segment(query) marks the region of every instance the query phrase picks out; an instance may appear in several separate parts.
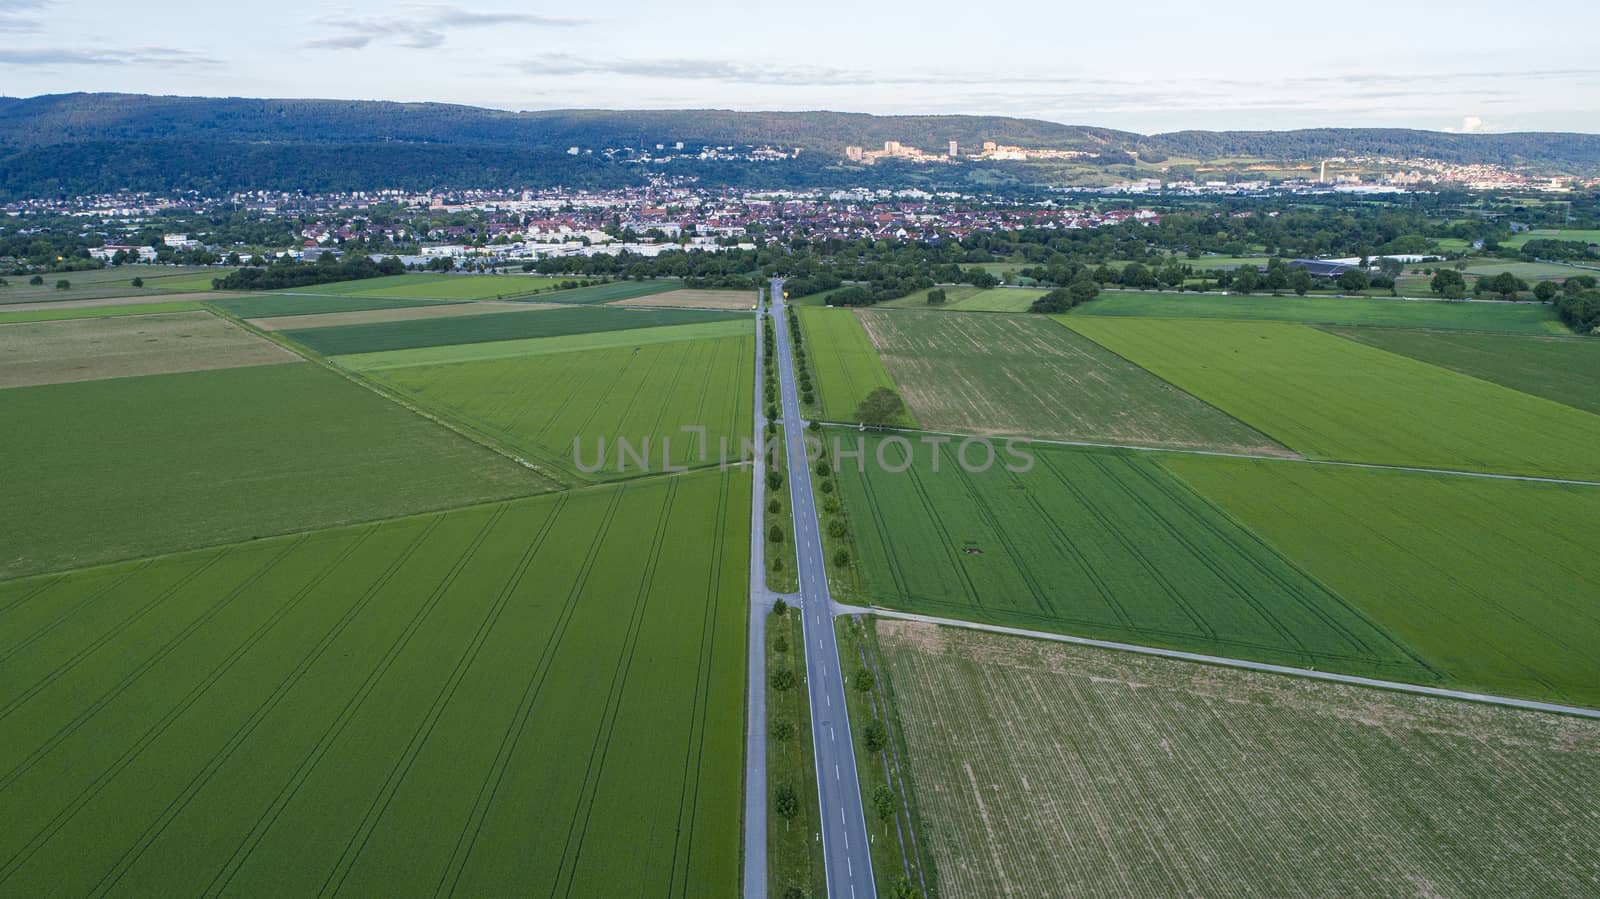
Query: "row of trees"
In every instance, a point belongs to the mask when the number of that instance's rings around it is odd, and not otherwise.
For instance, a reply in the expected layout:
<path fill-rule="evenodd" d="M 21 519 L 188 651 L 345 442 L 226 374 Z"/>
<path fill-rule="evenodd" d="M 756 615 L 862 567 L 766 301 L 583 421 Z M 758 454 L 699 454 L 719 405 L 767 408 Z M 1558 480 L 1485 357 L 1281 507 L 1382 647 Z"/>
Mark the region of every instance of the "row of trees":
<path fill-rule="evenodd" d="M 327 253 L 313 263 L 303 263 L 284 256 L 270 266 L 241 268 L 224 277 L 213 280 L 214 288 L 221 290 L 271 290 L 364 279 L 405 273 L 405 266 L 398 258 L 389 257 L 375 263 L 368 257 L 358 256 L 340 260 Z"/>

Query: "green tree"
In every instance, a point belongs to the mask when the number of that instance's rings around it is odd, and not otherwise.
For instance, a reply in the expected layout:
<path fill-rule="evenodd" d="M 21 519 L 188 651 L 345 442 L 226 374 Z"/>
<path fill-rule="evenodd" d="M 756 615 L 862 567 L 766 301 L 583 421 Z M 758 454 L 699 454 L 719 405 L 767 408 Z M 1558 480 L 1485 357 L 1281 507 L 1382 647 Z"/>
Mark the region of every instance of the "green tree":
<path fill-rule="evenodd" d="M 768 538 L 770 542 L 775 544 L 782 543 L 785 535 L 779 524 L 775 523 L 769 528 Z"/>
<path fill-rule="evenodd" d="M 779 499 L 774 497 L 769 500 L 767 507 L 768 514 L 780 514 L 782 510 L 782 505 Z"/>
<path fill-rule="evenodd" d="M 886 825 L 893 819 L 897 810 L 896 794 L 887 784 L 878 784 L 874 789 L 872 799 L 874 809 L 879 820 Z"/>
<path fill-rule="evenodd" d="M 1289 275 L 1289 286 L 1298 296 L 1305 296 L 1314 285 L 1314 277 L 1303 267 L 1294 267 Z"/>
<path fill-rule="evenodd" d="M 1081 277 L 1070 284 L 1068 290 L 1073 306 L 1081 305 L 1095 299 L 1100 294 L 1100 286 L 1092 279 Z"/>
<path fill-rule="evenodd" d="M 887 387 L 878 387 L 873 390 L 860 403 L 856 411 L 856 419 L 864 424 L 881 426 L 891 424 L 898 420 L 904 407 L 903 399 L 892 389 Z"/>
<path fill-rule="evenodd" d="M 1431 280 L 1430 285 L 1432 291 L 1445 299 L 1459 299 L 1465 296 L 1466 290 L 1466 284 L 1464 276 L 1456 269 L 1440 268 Z"/>
<path fill-rule="evenodd" d="M 791 719 L 780 717 L 773 720 L 769 726 L 769 736 L 773 739 L 785 743 L 793 737 L 795 728 L 794 723 Z"/>
<path fill-rule="evenodd" d="M 60 279 L 55 282 L 54 289 L 59 290 L 66 290 L 70 289 L 70 281 L 66 279 Z"/>
<path fill-rule="evenodd" d="M 822 477 L 828 477 L 831 473 L 831 467 L 828 460 L 824 459 L 817 462 L 815 466 L 816 474 Z"/>
<path fill-rule="evenodd" d="M 929 305 L 940 305 L 946 303 L 946 293 L 944 289 L 940 288 L 935 288 L 928 291 L 925 302 Z"/>
<path fill-rule="evenodd" d="M 922 899 L 921 891 L 911 884 L 909 880 L 902 877 L 892 887 L 889 894 L 890 899 Z"/>
<path fill-rule="evenodd" d="M 772 612 L 776 615 L 781 616 L 786 614 L 788 610 L 788 604 L 784 599 L 779 598 L 774 601 Z"/>
<path fill-rule="evenodd" d="M 872 690 L 875 684 L 875 676 L 872 670 L 864 666 L 858 666 L 852 678 L 852 684 L 855 689 L 860 692 L 868 692 Z"/>
<path fill-rule="evenodd" d="M 131 286 L 135 288 L 141 288 L 145 285 L 142 277 L 134 277 L 131 282 Z"/>
<path fill-rule="evenodd" d="M 828 535 L 834 539 L 843 539 L 847 533 L 847 528 L 845 524 L 841 519 L 833 518 L 828 522 Z"/>
<path fill-rule="evenodd" d="M 774 810 L 788 822 L 792 822 L 799 810 L 799 803 L 797 794 L 791 784 L 779 784 L 774 791 Z"/>
<path fill-rule="evenodd" d="M 34 286 L 41 286 L 44 284 L 44 280 L 42 276 L 36 274 L 29 279 L 29 285 Z"/>
<path fill-rule="evenodd" d="M 847 550 L 841 548 L 836 550 L 833 558 L 833 562 L 836 567 L 844 567 L 848 565 L 850 561 L 850 557 Z"/>
<path fill-rule="evenodd" d="M 1341 290 L 1347 293 L 1359 293 L 1367 289 L 1370 285 L 1370 279 L 1366 272 L 1356 267 L 1345 271 L 1338 276 L 1337 283 Z"/>
<path fill-rule="evenodd" d="M 874 753 L 880 752 L 885 746 L 888 738 L 887 730 L 879 719 L 873 719 L 864 726 L 862 736 L 863 744 L 868 751 Z"/>
<path fill-rule="evenodd" d="M 780 489 L 783 483 L 782 475 L 776 471 L 768 471 L 766 478 L 767 488 L 774 491 Z"/>
<path fill-rule="evenodd" d="M 769 685 L 774 689 L 780 691 L 787 691 L 795 685 L 795 675 L 792 669 L 785 667 L 777 667 L 769 675 Z"/>
<path fill-rule="evenodd" d="M 1548 280 L 1544 280 L 1539 282 L 1534 286 L 1533 291 L 1535 298 L 1542 302 L 1548 303 L 1554 299 L 1560 290 L 1554 282 Z"/>

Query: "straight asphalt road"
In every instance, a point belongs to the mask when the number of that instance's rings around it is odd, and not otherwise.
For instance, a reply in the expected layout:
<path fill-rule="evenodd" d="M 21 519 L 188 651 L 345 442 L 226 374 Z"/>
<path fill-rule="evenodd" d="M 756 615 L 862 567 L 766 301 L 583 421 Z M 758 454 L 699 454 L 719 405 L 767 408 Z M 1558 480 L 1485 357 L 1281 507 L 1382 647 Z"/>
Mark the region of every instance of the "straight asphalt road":
<path fill-rule="evenodd" d="M 775 321 L 776 351 L 782 400 L 781 413 L 787 455 L 794 544 L 797 555 L 807 674 L 827 884 L 829 899 L 872 899 L 876 898 L 868 837 L 845 701 L 845 686 L 833 626 L 833 610 L 804 444 L 804 423 L 800 411 L 781 280 L 772 281 L 771 313 Z"/>

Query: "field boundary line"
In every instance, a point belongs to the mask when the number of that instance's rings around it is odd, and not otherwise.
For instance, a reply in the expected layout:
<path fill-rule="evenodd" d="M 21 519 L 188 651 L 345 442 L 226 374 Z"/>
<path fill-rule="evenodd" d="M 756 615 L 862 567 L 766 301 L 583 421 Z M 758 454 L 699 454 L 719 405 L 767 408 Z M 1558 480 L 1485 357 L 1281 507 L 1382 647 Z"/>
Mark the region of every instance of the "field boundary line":
<path fill-rule="evenodd" d="M 1210 665 L 1298 677 L 1413 694 L 1528 710 L 1561 714 L 1600 720 L 1600 709 L 1406 683 L 1190 652 L 956 619 L 945 618 L 876 607 L 847 606 L 835 603 L 833 615 L 862 615 L 976 630 L 1061 643 L 1127 652 Z"/>
<path fill-rule="evenodd" d="M 1224 451 L 1174 448 L 1139 445 L 1038 438 L 1021 435 L 989 435 L 889 426 L 862 427 L 857 423 L 817 420 L 824 427 L 890 433 L 995 440 L 1014 440 L 1020 443 L 1152 453 L 1166 453 L 1260 461 L 1319 465 L 1454 476 L 1587 487 L 1600 487 L 1600 481 L 1546 476 L 1524 475 L 1402 465 L 1230 452 Z"/>

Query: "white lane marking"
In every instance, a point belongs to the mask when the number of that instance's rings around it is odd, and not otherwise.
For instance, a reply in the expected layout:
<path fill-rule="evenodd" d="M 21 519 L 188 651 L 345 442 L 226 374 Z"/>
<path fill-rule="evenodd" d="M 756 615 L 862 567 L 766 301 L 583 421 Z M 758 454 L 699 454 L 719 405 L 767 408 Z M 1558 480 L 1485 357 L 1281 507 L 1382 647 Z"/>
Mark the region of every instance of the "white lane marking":
<path fill-rule="evenodd" d="M 837 764 L 834 765 L 835 769 L 836 781 L 840 780 L 840 775 L 839 768 Z"/>
<path fill-rule="evenodd" d="M 826 693 L 825 694 L 825 700 L 827 705 L 831 707 L 831 695 Z"/>

